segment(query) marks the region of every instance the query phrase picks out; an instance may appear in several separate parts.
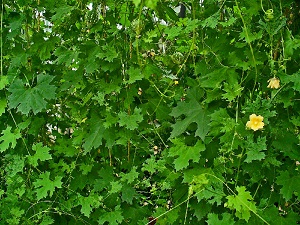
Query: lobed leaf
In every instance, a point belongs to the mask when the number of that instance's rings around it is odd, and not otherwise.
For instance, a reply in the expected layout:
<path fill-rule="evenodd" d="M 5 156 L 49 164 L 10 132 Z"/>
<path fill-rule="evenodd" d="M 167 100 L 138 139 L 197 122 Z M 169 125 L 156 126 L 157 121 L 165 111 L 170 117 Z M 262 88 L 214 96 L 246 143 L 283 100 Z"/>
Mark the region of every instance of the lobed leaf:
<path fill-rule="evenodd" d="M 172 125 L 173 129 L 171 135 L 170 134 L 170 139 L 178 136 L 184 132 L 188 128 L 190 124 L 195 123 L 197 124 L 197 129 L 194 135 L 200 137 L 204 142 L 205 138 L 205 137 L 209 130 L 209 118 L 206 112 L 198 102 L 194 100 L 191 100 L 191 101 L 187 103 L 185 102 L 181 102 L 174 108 L 170 114 L 170 115 L 175 117 L 176 118 L 177 118 L 182 115 L 185 115 L 185 118 L 182 120 L 177 120 L 175 124 Z"/>
<path fill-rule="evenodd" d="M 53 76 L 41 74 L 37 76 L 37 82 L 36 86 L 32 87 L 26 87 L 25 83 L 21 79 L 17 79 L 12 83 L 8 89 L 11 94 L 8 98 L 9 102 L 9 109 L 16 108 L 23 114 L 28 115 L 31 110 L 35 114 L 40 112 L 46 108 L 47 102 L 46 100 L 50 100 L 55 98 L 55 92 L 56 88 L 54 85 L 50 85 L 50 83 L 54 78 Z"/>
<path fill-rule="evenodd" d="M 12 134 L 11 129 L 13 129 L 9 126 L 8 125 L 6 129 L 2 131 L 2 136 L 0 138 L 0 152 L 3 152 L 9 148 L 10 147 L 14 149 L 17 143 L 17 139 L 21 138 L 21 136 L 20 132 L 16 129 Z"/>

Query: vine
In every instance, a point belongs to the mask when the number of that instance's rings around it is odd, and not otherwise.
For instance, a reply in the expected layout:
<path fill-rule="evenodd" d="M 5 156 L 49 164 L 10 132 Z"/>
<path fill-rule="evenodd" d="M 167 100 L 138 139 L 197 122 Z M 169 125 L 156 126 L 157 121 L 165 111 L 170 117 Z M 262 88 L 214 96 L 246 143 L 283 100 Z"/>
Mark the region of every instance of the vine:
<path fill-rule="evenodd" d="M 297 26 L 298 6 L 293 0 L 265 2 L 261 0 L 249 1 L 173 1 L 152 0 L 96 1 L 17 1 L 1 2 L 0 85 L 0 177 L 0 224 L 104 224 L 206 224 L 210 225 L 219 224 L 296 224 L 300 222 L 299 199 L 299 162 L 300 90 L 299 79 L 300 35 Z M 178 7 L 183 4 L 186 9 L 184 14 Z"/>

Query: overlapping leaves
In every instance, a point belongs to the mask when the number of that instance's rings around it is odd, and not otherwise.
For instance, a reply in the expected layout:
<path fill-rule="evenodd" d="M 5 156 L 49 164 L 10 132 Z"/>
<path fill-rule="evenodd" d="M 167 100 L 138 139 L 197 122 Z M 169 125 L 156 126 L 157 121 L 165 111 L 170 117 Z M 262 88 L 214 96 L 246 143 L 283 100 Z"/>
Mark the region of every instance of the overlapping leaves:
<path fill-rule="evenodd" d="M 37 82 L 35 86 L 30 86 L 26 83 L 17 77 L 8 89 L 12 94 L 8 97 L 9 103 L 9 108 L 16 108 L 23 114 L 28 115 L 31 110 L 35 114 L 40 112 L 47 107 L 47 100 L 54 99 L 56 94 L 55 91 L 57 88 L 49 83 L 55 78 L 50 75 L 39 74 L 37 77 Z"/>

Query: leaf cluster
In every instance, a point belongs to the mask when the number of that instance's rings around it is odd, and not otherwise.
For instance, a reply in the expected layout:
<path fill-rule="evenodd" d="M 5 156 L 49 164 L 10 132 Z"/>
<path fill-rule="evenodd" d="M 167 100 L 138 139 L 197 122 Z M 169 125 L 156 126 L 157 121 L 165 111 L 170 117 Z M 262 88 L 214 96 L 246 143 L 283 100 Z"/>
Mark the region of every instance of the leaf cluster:
<path fill-rule="evenodd" d="M 296 224 L 300 223 L 299 186 L 300 80 L 299 63 L 300 51 L 299 4 L 295 1 L 217 1 L 213 0 L 197 1 L 158 0 L 86 1 L 61 0 L 33 1 L 16 0 L 2 2 L 1 26 L 0 127 L 0 224 L 140 224 Z M 252 113 L 263 117 L 264 128 L 256 131 L 245 127 Z M 187 9 L 185 18 L 178 18 L 177 13 L 179 4 L 184 4 Z M 270 88 L 269 82 L 273 78 L 280 80 L 280 88 Z"/>

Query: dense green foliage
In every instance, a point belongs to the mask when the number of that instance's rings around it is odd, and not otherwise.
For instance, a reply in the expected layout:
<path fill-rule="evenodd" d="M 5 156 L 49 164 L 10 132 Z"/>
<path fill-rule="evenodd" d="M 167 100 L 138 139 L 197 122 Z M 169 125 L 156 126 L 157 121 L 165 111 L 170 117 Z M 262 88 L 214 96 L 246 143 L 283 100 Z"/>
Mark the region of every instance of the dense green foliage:
<path fill-rule="evenodd" d="M 170 0 L 3 0 L 1 13 L 0 142 L 0 224 L 132 224 L 225 224 L 252 224 L 293 225 L 300 221 L 300 144 L 300 81 L 299 60 L 300 56 L 299 7 L 293 0 L 262 1 L 258 0 L 245 1 L 205 0 L 201 3 L 194 0 L 183 1 L 187 8 L 186 18 L 179 18 L 174 10 L 180 1 Z M 263 116 L 263 122 L 248 121 L 251 114 Z"/>

